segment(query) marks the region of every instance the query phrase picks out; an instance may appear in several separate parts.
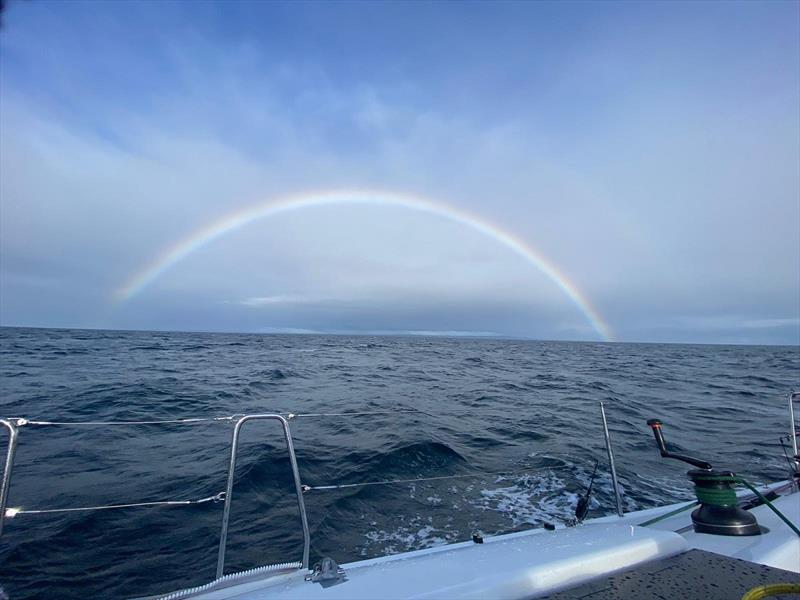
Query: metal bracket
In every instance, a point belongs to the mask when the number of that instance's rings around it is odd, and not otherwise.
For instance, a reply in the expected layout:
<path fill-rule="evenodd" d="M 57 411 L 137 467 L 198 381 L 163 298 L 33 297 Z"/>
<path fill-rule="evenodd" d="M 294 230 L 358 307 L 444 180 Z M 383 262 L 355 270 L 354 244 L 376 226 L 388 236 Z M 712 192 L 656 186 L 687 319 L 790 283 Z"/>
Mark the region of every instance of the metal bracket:
<path fill-rule="evenodd" d="M 313 583 L 320 583 L 323 588 L 326 588 L 347 581 L 346 573 L 331 557 L 324 557 L 320 563 L 316 563 L 311 573 L 307 575 L 305 579 Z"/>

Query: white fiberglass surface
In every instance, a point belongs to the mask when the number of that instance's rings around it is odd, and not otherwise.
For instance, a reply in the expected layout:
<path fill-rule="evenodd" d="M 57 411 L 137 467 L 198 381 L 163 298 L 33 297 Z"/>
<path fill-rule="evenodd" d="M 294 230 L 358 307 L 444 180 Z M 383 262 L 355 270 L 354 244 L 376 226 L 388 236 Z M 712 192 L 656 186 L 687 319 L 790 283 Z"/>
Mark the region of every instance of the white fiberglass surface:
<path fill-rule="evenodd" d="M 766 504 L 751 510 L 761 526 L 767 529 L 767 533 L 756 536 L 722 536 L 696 533 L 692 530 L 683 535 L 691 547 L 729 556 L 790 571 L 800 572 L 800 539 Z M 800 492 L 791 495 L 780 497 L 772 504 L 795 525 L 800 526 Z"/>
<path fill-rule="evenodd" d="M 474 597 L 519 598 L 544 594 L 646 562 L 696 548 L 775 567 L 800 572 L 800 539 L 765 505 L 751 510 L 768 532 L 764 536 L 730 537 L 695 533 L 691 530 L 690 509 L 645 528 L 637 525 L 688 504 L 678 504 L 592 520 L 577 528 L 560 528 L 552 532 L 539 529 L 486 538 L 484 545 L 465 542 L 344 564 L 349 581 L 327 588 L 305 582 L 301 573 L 241 584 L 201 595 L 202 600 L 288 598 L 470 598 Z M 793 523 L 800 524 L 800 493 L 779 497 L 774 503 Z M 783 481 L 768 487 L 773 488 L 786 487 Z"/>
<path fill-rule="evenodd" d="M 252 600 L 271 598 L 431 598 L 527 598 L 572 586 L 608 573 L 620 571 L 645 562 L 683 552 L 687 547 L 685 540 L 675 533 L 614 524 L 588 524 L 582 527 L 488 538 L 484 544 L 466 543 L 403 555 L 392 560 L 368 561 L 346 565 L 348 581 L 326 588 L 292 577 L 262 583 L 260 588 L 255 584 L 215 592 L 202 596 L 205 600 L 233 599 Z"/>

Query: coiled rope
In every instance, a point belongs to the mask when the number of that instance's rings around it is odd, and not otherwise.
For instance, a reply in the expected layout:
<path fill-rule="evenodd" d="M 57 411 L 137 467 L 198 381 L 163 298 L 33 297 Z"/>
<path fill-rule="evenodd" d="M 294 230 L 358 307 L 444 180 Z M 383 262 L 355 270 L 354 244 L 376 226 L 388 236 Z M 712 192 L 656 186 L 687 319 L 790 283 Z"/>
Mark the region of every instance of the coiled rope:
<path fill-rule="evenodd" d="M 790 527 L 799 538 L 800 536 L 800 529 L 795 525 L 779 510 L 752 484 L 741 476 L 717 475 L 702 476 L 703 480 L 725 483 L 742 484 L 748 488 L 783 521 L 786 525 Z M 737 502 L 735 491 L 733 489 L 725 490 L 716 490 L 702 489 L 695 487 L 698 499 L 701 503 L 716 506 L 729 506 Z"/>
<path fill-rule="evenodd" d="M 696 486 L 694 490 L 699 503 L 716 506 L 732 506 L 737 504 L 738 500 L 735 489 L 731 488 L 723 489 L 719 488 L 703 488 Z"/>
<path fill-rule="evenodd" d="M 702 504 L 712 506 L 729 506 L 738 505 L 739 499 L 734 488 L 706 488 L 695 486 L 694 490 L 697 497 L 697 502 L 693 502 L 665 514 L 639 524 L 639 526 L 646 526 L 654 524 Z M 740 484 L 746 486 L 758 499 L 775 513 L 794 533 L 800 537 L 800 529 L 795 525 L 778 509 L 752 484 L 743 477 L 735 476 L 710 474 L 702 476 L 695 476 L 695 479 L 714 482 Z"/>
<path fill-rule="evenodd" d="M 767 597 L 788 594 L 800 594 L 800 583 L 778 583 L 772 584 L 761 585 L 751 589 L 742 596 L 741 600 L 760 600 Z"/>

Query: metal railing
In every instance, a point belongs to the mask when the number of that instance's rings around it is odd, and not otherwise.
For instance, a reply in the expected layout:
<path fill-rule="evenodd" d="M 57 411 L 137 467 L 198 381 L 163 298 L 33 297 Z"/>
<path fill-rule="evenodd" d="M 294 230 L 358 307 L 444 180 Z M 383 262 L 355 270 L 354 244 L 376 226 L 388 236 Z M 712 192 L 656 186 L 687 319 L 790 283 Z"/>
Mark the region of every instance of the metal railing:
<path fill-rule="evenodd" d="M 258 415 L 245 415 L 236 422 L 232 437 L 230 462 L 225 496 L 216 574 L 217 580 L 223 576 L 230 511 L 233 489 L 235 468 L 241 429 L 246 422 L 252 420 L 276 420 L 281 424 L 288 451 L 303 530 L 303 554 L 301 568 L 306 570 L 309 565 L 310 535 L 297 462 L 288 421 L 282 416 L 275 414 L 260 414 Z"/>
<path fill-rule="evenodd" d="M 197 500 L 143 502 L 127 504 L 44 510 L 7 509 L 7 504 L 12 472 L 20 427 L 24 425 L 88 425 L 107 426 L 109 422 L 60 423 L 22 419 L 0 419 L 0 423 L 6 428 L 9 434 L 8 445 L 0 489 L 0 537 L 6 519 L 18 513 L 50 513 L 141 506 L 155 506 L 162 505 L 183 506 L 214 501 L 224 502 L 218 557 L 216 569 L 216 579 L 221 578 L 224 574 L 226 547 L 236 462 L 241 429 L 246 422 L 253 420 L 274 420 L 280 422 L 288 451 L 303 533 L 303 553 L 300 568 L 309 569 L 310 534 L 303 496 L 303 487 L 301 481 L 294 447 L 288 421 L 283 416 L 275 414 L 255 414 L 205 419 L 181 419 L 162 421 L 118 422 L 110 424 L 135 425 L 161 423 L 195 423 L 209 421 L 235 421 L 231 445 L 230 461 L 225 492 Z"/>
<path fill-rule="evenodd" d="M 10 486 L 11 475 L 18 436 L 17 425 L 6 419 L 0 419 L 0 423 L 8 430 L 9 434 L 8 446 L 2 479 L 2 483 L 0 486 L 0 537 L 2 534 L 3 526 L 6 516 L 7 499 Z"/>
<path fill-rule="evenodd" d="M 282 569 L 291 568 L 309 569 L 310 533 L 303 495 L 304 491 L 342 488 L 364 485 L 400 483 L 404 481 L 423 481 L 492 474 L 487 473 L 421 478 L 409 480 L 384 481 L 338 485 L 306 486 L 302 484 L 289 424 L 290 419 L 306 417 L 365 415 L 395 412 L 419 412 L 411 410 L 386 411 L 351 413 L 314 413 L 294 415 L 290 413 L 286 418 L 278 414 L 231 415 L 226 417 L 175 419 L 161 421 L 69 422 L 36 421 L 25 419 L 0 419 L 0 423 L 9 431 L 8 444 L 0 489 L 0 536 L 5 520 L 18 513 L 39 513 L 161 505 L 183 505 L 220 501 L 224 502 L 215 580 L 207 586 L 216 584 L 221 579 L 228 579 L 237 575 L 224 575 L 225 559 L 236 463 L 241 431 L 245 423 L 252 420 L 276 420 L 281 426 L 288 453 L 303 533 L 303 553 L 301 563 L 288 563 L 258 568 L 268 570 L 274 567 Z M 7 509 L 7 504 L 13 466 L 20 428 L 24 426 L 94 426 L 117 425 L 188 424 L 212 421 L 226 421 L 234 423 L 226 488 L 225 492 L 197 500 L 181 501 L 147 502 L 132 504 L 46 510 Z M 599 405 L 617 512 L 620 517 L 624 515 L 622 498 L 606 416 L 604 403 L 600 401 Z M 791 392 L 788 399 L 791 424 L 790 435 L 794 457 L 798 454 L 797 426 L 795 420 L 794 403 L 800 403 L 800 392 Z"/>
<path fill-rule="evenodd" d="M 611 441 L 605 412 L 604 403 L 599 402 L 602 419 L 606 447 L 609 463 L 609 467 L 612 479 L 612 483 L 615 497 L 615 503 L 618 516 L 622 517 L 624 513 L 621 494 L 618 481 L 615 461 L 612 449 Z"/>
<path fill-rule="evenodd" d="M 290 413 L 287 418 L 272 414 L 234 415 L 226 417 L 175 419 L 156 421 L 116 421 L 62 422 L 40 421 L 25 419 L 0 419 L 0 423 L 9 431 L 9 440 L 0 493 L 0 535 L 2 535 L 4 521 L 18 514 L 33 514 L 54 513 L 147 506 L 184 506 L 212 502 L 224 502 L 216 570 L 217 580 L 224 575 L 225 559 L 235 472 L 241 430 L 245 423 L 251 420 L 271 420 L 280 422 L 288 452 L 303 534 L 303 551 L 301 569 L 309 568 L 310 534 L 303 493 L 315 489 L 330 489 L 366 485 L 399 483 L 406 480 L 372 482 L 341 485 L 306 486 L 302 484 L 289 424 L 290 419 L 301 417 L 328 416 L 315 413 L 296 415 Z M 200 499 L 155 501 L 70 508 L 36 510 L 19 508 L 7 509 L 7 501 L 19 430 L 23 426 L 93 426 L 171 424 L 193 424 L 213 421 L 223 421 L 234 422 L 226 491 Z M 618 515 L 623 516 L 622 500 L 603 402 L 600 406 L 605 441 Z M 411 479 L 407 481 L 421 481 L 490 475 L 507 475 L 516 473 L 515 472 L 480 473 Z M 359 415 L 372 413 L 341 413 L 341 416 Z M 527 473 L 531 468 L 519 471 Z"/>
<path fill-rule="evenodd" d="M 798 431 L 797 424 L 795 419 L 794 406 L 795 403 L 800 403 L 800 392 L 793 391 L 789 395 L 788 400 L 790 419 L 790 423 L 789 436 L 792 449 L 792 459 L 794 462 L 795 470 L 800 470 L 800 458 L 798 458 L 798 441 L 797 443 Z"/>

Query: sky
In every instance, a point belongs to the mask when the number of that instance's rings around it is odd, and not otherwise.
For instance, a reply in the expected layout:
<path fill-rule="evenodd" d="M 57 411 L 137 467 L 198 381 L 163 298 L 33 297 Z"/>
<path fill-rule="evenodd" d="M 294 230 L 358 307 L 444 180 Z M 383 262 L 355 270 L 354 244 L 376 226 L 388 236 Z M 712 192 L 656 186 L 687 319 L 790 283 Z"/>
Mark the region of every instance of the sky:
<path fill-rule="evenodd" d="M 159 330 L 487 335 L 545 339 L 723 343 L 800 344 L 800 3 L 794 2 L 406 2 L 80 2 L 9 0 L 0 27 L 0 324 L 8 326 L 77 327 Z"/>

